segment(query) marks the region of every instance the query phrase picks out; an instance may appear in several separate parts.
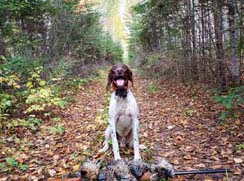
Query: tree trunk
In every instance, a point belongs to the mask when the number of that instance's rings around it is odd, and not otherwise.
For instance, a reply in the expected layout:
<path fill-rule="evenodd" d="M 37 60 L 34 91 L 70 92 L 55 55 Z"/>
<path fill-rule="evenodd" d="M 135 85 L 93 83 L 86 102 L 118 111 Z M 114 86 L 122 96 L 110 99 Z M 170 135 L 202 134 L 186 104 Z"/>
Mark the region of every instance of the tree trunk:
<path fill-rule="evenodd" d="M 190 0 L 186 0 L 188 1 L 185 1 L 186 15 L 186 21 L 184 29 L 185 29 L 185 40 L 186 44 L 182 46 L 184 47 L 185 45 L 186 55 L 186 66 L 185 64 L 186 70 L 186 74 L 187 78 L 193 79 L 192 78 L 192 67 L 191 56 L 192 52 L 191 41 L 191 4 L 190 6 L 191 1 Z"/>
<path fill-rule="evenodd" d="M 205 7 L 204 3 L 201 3 L 200 7 L 201 27 L 201 28 L 199 33 L 201 37 L 201 41 L 199 41 L 200 51 L 199 51 L 201 63 L 201 73 L 200 77 L 202 78 L 201 80 L 205 81 L 206 71 L 206 65 L 204 60 L 205 56 L 205 35 L 206 31 L 205 26 Z"/>
<path fill-rule="evenodd" d="M 5 45 L 4 41 L 3 36 L 0 36 L 0 55 L 6 56 L 5 55 Z M 1 35 L 1 32 L 0 34 Z"/>
<path fill-rule="evenodd" d="M 193 80 L 197 80 L 198 78 L 198 72 L 197 61 L 196 50 L 197 52 L 196 41 L 197 37 L 196 36 L 195 19 L 194 17 L 196 16 L 195 11 L 195 5 L 194 0 L 192 0 L 190 3 L 190 11 L 191 17 L 190 15 L 191 27 L 191 34 L 192 50 L 191 63 L 192 67 L 191 68 L 192 74 L 192 78 Z"/>
<path fill-rule="evenodd" d="M 218 76 L 218 80 L 219 86 L 221 91 L 224 91 L 226 89 L 226 85 L 225 68 L 224 59 L 223 42 L 222 23 L 221 19 L 222 11 L 222 5 L 221 1 L 217 0 L 213 0 L 213 8 L 214 24 L 214 28 L 216 43 L 216 54 L 217 62 L 218 68 L 217 66 Z"/>
<path fill-rule="evenodd" d="M 244 33 L 244 23 L 243 18 L 244 8 L 243 1 L 241 0 L 240 3 L 240 7 L 238 15 L 239 15 L 239 22 L 240 26 L 239 31 L 240 31 L 239 42 L 238 50 L 240 50 L 239 57 L 240 62 L 240 66 L 242 71 L 240 74 L 241 77 L 243 77 L 244 71 L 243 72 L 244 62 L 243 58 L 244 56 L 244 35 L 243 37 Z M 243 84 L 244 83 L 244 79 L 243 78 L 240 80 L 240 84 Z"/>
<path fill-rule="evenodd" d="M 236 0 L 228 0 L 229 19 L 230 35 L 230 39 L 231 57 L 231 73 L 232 81 L 233 85 L 239 85 L 240 79 L 240 62 L 237 55 L 237 30 L 236 25 L 237 8 L 237 4 Z"/>

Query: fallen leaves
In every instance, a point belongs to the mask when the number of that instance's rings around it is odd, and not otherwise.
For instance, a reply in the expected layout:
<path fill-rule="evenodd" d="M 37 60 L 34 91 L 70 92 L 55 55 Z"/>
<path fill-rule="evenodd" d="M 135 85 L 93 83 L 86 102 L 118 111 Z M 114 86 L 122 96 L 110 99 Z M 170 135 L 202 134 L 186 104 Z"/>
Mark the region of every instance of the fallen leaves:
<path fill-rule="evenodd" d="M 167 126 L 167 129 L 171 130 L 176 126 L 174 125 L 171 125 Z"/>
<path fill-rule="evenodd" d="M 158 156 L 163 156 L 171 162 L 177 170 L 183 170 L 213 168 L 230 168 L 233 172 L 233 180 L 240 180 L 244 157 L 243 150 L 243 131 L 241 120 L 236 120 L 231 123 L 220 125 L 216 119 L 220 108 L 215 104 L 211 100 L 204 90 L 200 90 L 195 94 L 194 99 L 191 96 L 191 89 L 183 84 L 175 84 L 164 82 L 164 85 L 156 85 L 160 87 L 160 91 L 153 93 L 147 90 L 143 85 L 152 84 L 151 80 L 143 79 L 136 76 L 135 85 L 136 89 L 131 89 L 135 95 L 140 111 L 140 133 L 141 155 L 146 160 L 154 160 Z M 80 164 L 88 158 L 103 159 L 111 159 L 113 155 L 111 150 L 105 154 L 97 153 L 102 146 L 107 119 L 108 96 L 102 87 L 106 78 L 102 78 L 101 81 L 93 81 L 82 90 L 76 92 L 76 102 L 63 110 L 55 110 L 57 118 L 45 121 L 40 127 L 40 131 L 34 134 L 27 133 L 23 133 L 23 138 L 16 135 L 8 136 L 0 140 L 0 162 L 5 158 L 15 155 L 16 161 L 20 164 L 27 164 L 30 168 L 25 172 L 14 169 L 0 173 L 1 177 L 9 179 L 27 179 L 36 180 L 50 176 L 59 178 L 68 173 L 78 171 Z M 63 135 L 50 133 L 50 127 L 55 126 L 57 122 L 65 128 Z M 133 149 L 121 149 L 122 157 L 133 157 Z M 210 177 L 206 176 L 203 180 L 214 180 Z M 177 176 L 177 181 L 186 179 Z M 223 176 L 218 180 L 223 180 Z"/>
<path fill-rule="evenodd" d="M 140 122 L 143 123 L 142 133 L 143 143 L 151 148 L 154 156 L 152 159 L 158 156 L 163 156 L 173 163 L 176 169 L 181 170 L 215 168 L 222 168 L 226 167 L 232 169 L 235 167 L 240 168 L 242 163 L 240 159 L 236 159 L 243 157 L 243 153 L 235 150 L 235 144 L 240 145 L 242 139 L 240 135 L 244 130 L 234 125 L 240 125 L 240 121 L 237 119 L 234 123 L 220 125 L 216 120 L 216 116 L 219 114 L 221 107 L 213 103 L 211 100 L 209 92 L 199 89 L 197 93 L 194 93 L 194 99 L 191 95 L 191 88 L 183 85 L 164 82 L 160 90 L 156 95 L 151 93 L 141 89 L 136 95 L 140 110 L 142 110 Z M 217 180 L 211 178 L 211 176 L 204 179 L 206 180 Z M 238 169 L 236 169 L 235 174 L 239 174 Z M 218 179 L 219 180 L 223 180 L 224 175 Z M 148 84 L 145 80 L 143 80 L 144 84 Z M 181 180 L 178 176 L 175 180 Z M 158 142 L 155 146 L 153 142 Z M 159 143 L 158 138 L 162 139 Z M 190 180 L 199 180 L 191 178 Z"/>
<path fill-rule="evenodd" d="M 182 136 L 179 135 L 175 137 L 175 142 L 178 143 L 182 142 L 184 139 Z"/>
<path fill-rule="evenodd" d="M 238 118 L 235 122 L 236 125 L 240 126 L 241 124 L 240 118 L 239 120 Z"/>
<path fill-rule="evenodd" d="M 170 160 L 174 165 L 179 165 L 180 163 L 179 158 L 172 158 L 174 159 Z"/>
<path fill-rule="evenodd" d="M 80 167 L 80 164 L 77 164 L 72 167 L 73 171 L 79 171 Z"/>
<path fill-rule="evenodd" d="M 242 158 L 234 158 L 234 162 L 238 164 L 242 163 L 243 162 Z"/>
<path fill-rule="evenodd" d="M 50 169 L 49 168 L 48 173 L 50 176 L 50 177 L 54 177 L 56 175 L 56 171 L 54 169 Z"/>
<path fill-rule="evenodd" d="M 237 167 L 236 167 L 233 173 L 235 175 L 241 175 L 242 173 L 241 169 Z"/>

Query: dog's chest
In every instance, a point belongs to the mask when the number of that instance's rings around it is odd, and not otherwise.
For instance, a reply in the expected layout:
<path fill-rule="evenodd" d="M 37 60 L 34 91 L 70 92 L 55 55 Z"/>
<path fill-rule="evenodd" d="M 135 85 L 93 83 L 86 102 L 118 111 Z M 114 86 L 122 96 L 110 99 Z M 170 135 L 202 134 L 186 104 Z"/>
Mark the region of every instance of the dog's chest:
<path fill-rule="evenodd" d="M 133 112 L 132 111 L 128 105 L 129 104 L 123 103 L 118 106 L 117 114 L 116 127 L 117 132 L 120 136 L 124 136 L 128 135 L 132 127 L 132 116 Z"/>
<path fill-rule="evenodd" d="M 117 115 L 126 115 L 128 116 L 132 114 L 132 110 L 131 110 L 129 102 L 126 100 L 120 100 L 122 101 L 118 101 L 116 105 L 116 109 Z"/>

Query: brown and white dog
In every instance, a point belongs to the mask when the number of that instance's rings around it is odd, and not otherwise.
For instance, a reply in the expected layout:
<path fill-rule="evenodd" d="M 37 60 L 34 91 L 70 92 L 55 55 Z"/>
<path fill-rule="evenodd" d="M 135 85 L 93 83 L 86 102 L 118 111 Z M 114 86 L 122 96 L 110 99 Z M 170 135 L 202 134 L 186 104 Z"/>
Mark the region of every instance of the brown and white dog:
<path fill-rule="evenodd" d="M 108 150 L 109 146 L 109 140 L 112 139 L 112 147 L 115 161 L 121 159 L 119 151 L 119 147 L 118 142 L 119 142 L 121 147 L 128 145 L 134 148 L 134 160 L 140 160 L 141 158 L 139 152 L 139 140 L 138 135 L 139 131 L 138 110 L 137 104 L 135 99 L 133 95 L 129 89 L 129 81 L 133 84 L 133 76 L 131 71 L 127 65 L 124 64 L 114 65 L 109 72 L 108 76 L 107 91 L 112 87 L 113 92 L 111 96 L 109 110 L 109 125 L 105 132 L 105 136 L 104 147 L 100 151 L 104 152 Z"/>

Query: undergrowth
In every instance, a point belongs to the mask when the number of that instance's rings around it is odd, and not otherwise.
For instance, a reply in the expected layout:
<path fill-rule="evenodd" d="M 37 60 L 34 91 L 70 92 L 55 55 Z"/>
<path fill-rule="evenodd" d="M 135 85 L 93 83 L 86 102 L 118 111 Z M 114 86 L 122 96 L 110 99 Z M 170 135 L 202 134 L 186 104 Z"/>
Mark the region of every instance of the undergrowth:
<path fill-rule="evenodd" d="M 44 120 L 54 117 L 52 109 L 58 107 L 62 109 L 66 107 L 69 104 L 75 101 L 72 97 L 72 90 L 77 89 L 81 89 L 90 82 L 93 78 L 70 77 L 72 76 L 66 77 L 65 69 L 58 74 L 56 73 L 51 75 L 48 79 L 44 78 L 45 71 L 41 60 L 29 60 L 22 57 L 10 58 L 6 58 L 2 57 L 3 62 L 0 66 L 0 82 L 1 86 L 0 93 L 0 131 L 13 130 L 18 127 L 29 129 L 33 131 L 38 130 L 38 128 Z M 61 132 L 60 129 L 57 128 L 57 132 Z"/>
<path fill-rule="evenodd" d="M 214 100 L 222 105 L 225 109 L 225 111 L 221 113 L 220 118 L 223 121 L 227 119 L 239 119 L 244 116 L 244 86 L 238 86 L 240 87 L 230 88 L 228 92 L 226 92 L 228 93 L 223 95 L 219 93 L 215 93 L 215 94 L 213 97 Z"/>

